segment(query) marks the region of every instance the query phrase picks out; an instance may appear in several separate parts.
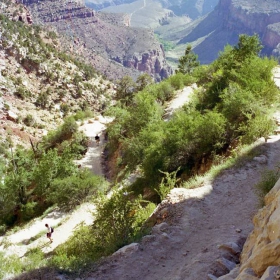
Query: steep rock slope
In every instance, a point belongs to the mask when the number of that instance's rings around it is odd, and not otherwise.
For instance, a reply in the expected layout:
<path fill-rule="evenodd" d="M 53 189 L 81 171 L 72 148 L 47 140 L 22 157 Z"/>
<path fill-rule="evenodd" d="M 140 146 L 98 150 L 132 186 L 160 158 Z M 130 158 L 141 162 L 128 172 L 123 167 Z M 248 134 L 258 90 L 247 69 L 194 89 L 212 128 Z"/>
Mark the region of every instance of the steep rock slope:
<path fill-rule="evenodd" d="M 159 3 L 162 7 L 173 11 L 176 15 L 180 16 L 186 14 L 187 14 L 193 19 L 212 11 L 217 4 L 219 0 L 207 0 L 209 1 L 201 0 L 155 0 L 152 2 Z M 132 0 L 119 0 L 115 1 L 107 0 L 86 0 L 85 2 L 87 6 L 92 8 L 98 10 L 105 8 L 109 6 L 117 6 L 132 3 L 138 1 Z"/>
<path fill-rule="evenodd" d="M 214 11 L 209 14 L 208 16 L 193 23 L 191 28 L 185 28 L 185 35 L 178 43 L 178 45 L 191 43 L 195 46 L 194 51 L 199 55 L 200 63 L 207 64 L 213 61 L 217 57 L 219 50 L 220 52 L 227 43 L 233 45 L 237 43 L 239 34 L 245 33 L 251 35 L 255 33 L 259 34 L 261 41 L 264 46 L 263 53 L 267 55 L 278 54 L 278 45 L 280 42 L 280 31 L 279 27 L 280 17 L 280 5 L 279 1 L 271 0 L 264 1 L 242 0 L 220 0 Z"/>
<path fill-rule="evenodd" d="M 128 25 L 129 18 L 125 15 L 119 15 L 98 13 L 80 3 L 74 2 L 61 1 L 46 1 L 38 3 L 33 3 L 33 1 L 24 1 L 28 6 L 32 12 L 34 22 L 43 24 L 57 29 L 59 33 L 68 35 L 71 39 L 72 43 L 69 50 L 87 58 L 92 63 L 95 68 L 108 77 L 112 79 L 120 78 L 124 75 L 138 76 L 142 72 L 146 72 L 152 75 L 158 81 L 169 76 L 172 72 L 170 67 L 166 64 L 164 52 L 161 46 L 154 37 L 153 32 L 145 29 L 130 28 Z"/>
<path fill-rule="evenodd" d="M 1 145 L 5 145 L 8 139 L 15 145 L 19 144 L 30 146 L 29 139 L 37 141 L 50 130 L 54 129 L 63 122 L 63 118 L 67 113 L 71 113 L 88 108 L 94 112 L 100 111 L 109 96 L 115 93 L 111 82 L 106 81 L 92 69 L 70 57 L 63 55 L 60 51 L 62 43 L 56 35 L 37 28 L 32 28 L 31 22 L 32 18 L 29 11 L 23 6 L 11 0 L 8 5 L 4 4 L 0 5 L 0 14 L 1 18 L 0 27 L 0 87 L 1 91 L 0 104 L 0 119 Z M 25 22 L 30 25 L 21 24 L 17 21 Z M 13 24 L 7 18 L 13 19 Z"/>

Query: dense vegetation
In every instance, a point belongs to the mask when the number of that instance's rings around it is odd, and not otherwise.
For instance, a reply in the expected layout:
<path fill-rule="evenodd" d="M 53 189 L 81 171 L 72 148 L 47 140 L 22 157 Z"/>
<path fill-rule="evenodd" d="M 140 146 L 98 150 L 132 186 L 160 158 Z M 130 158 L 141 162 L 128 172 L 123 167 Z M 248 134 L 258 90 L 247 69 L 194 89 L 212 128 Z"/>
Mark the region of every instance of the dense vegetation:
<path fill-rule="evenodd" d="M 27 267 L 26 259 L 16 262 L 14 258 L 6 259 L 0 253 L 0 260 L 8 267 L 12 265 L 14 274 L 43 265 L 50 265 L 67 270 L 76 270 L 113 252 L 124 245 L 141 237 L 148 229 L 143 225 L 154 208 L 154 204 L 141 198 L 146 187 L 154 190 L 154 196 L 150 199 L 159 203 L 177 183 L 179 178 L 189 178 L 198 173 L 203 163 L 210 163 L 217 158 L 229 155 L 235 147 L 244 143 L 250 143 L 260 137 L 267 137 L 275 127 L 270 115 L 278 98 L 278 91 L 271 78 L 272 69 L 277 63 L 272 59 L 258 57 L 261 47 L 257 36 L 240 35 L 239 42 L 235 47 L 227 46 L 218 59 L 208 66 L 199 66 L 197 59 L 189 46 L 180 61 L 177 73 L 159 84 L 154 84 L 148 74 L 141 75 L 136 82 L 127 76 L 117 82 L 116 105 L 106 112 L 116 118 L 108 128 L 108 144 L 109 160 L 115 160 L 118 169 L 115 175 L 116 185 L 109 196 L 103 194 L 105 184 L 102 178 L 92 175 L 89 171 L 78 168 L 73 161 L 85 152 L 87 139 L 78 129 L 75 119 L 87 114 L 80 112 L 74 117 L 65 118 L 63 125 L 52 131 L 36 145 L 32 142 L 32 149 L 28 150 L 18 147 L 14 149 L 11 144 L 2 148 L 2 160 L 0 166 L 1 181 L 0 186 L 0 224 L 2 232 L 9 226 L 26 221 L 43 213 L 48 207 L 56 205 L 66 208 L 72 208 L 95 195 L 96 212 L 94 225 L 87 227 L 80 227 L 69 241 L 59 247 L 47 262 L 39 249 L 27 253 L 35 265 Z M 54 50 L 41 42 L 39 29 L 34 29 L 33 37 L 27 40 L 23 39 L 28 35 L 23 24 L 19 23 L 16 29 L 26 48 L 36 56 L 28 56 L 28 63 L 34 63 L 32 67 L 41 63 L 35 53 L 41 53 L 44 60 L 51 56 Z M 175 91 L 196 82 L 199 88 L 192 96 L 191 101 L 169 119 L 165 115 L 166 102 L 173 98 Z M 122 188 L 117 184 L 120 180 L 139 169 L 142 176 L 131 186 Z M 78 75 L 73 78 L 74 84 L 78 85 L 82 79 L 92 78 L 94 74 L 92 68 L 76 61 L 76 65 L 83 68 L 83 77 Z M 47 95 L 43 93 L 36 101 L 39 107 L 46 107 Z M 10 32 L 1 34 L 5 43 L 11 42 Z M 15 28 L 2 16 L 1 21 L 9 29 Z M 69 57 L 61 53 L 57 53 L 64 62 Z M 55 79 L 50 71 L 49 82 Z M 21 61 L 25 67 L 30 67 L 25 61 Z M 25 92 L 18 92 L 24 96 Z"/>
<path fill-rule="evenodd" d="M 208 66 L 202 66 L 194 68 L 191 75 L 183 75 L 178 68 L 177 74 L 159 84 L 147 86 L 144 90 L 131 94 L 132 99 L 127 103 L 121 102 L 110 110 L 115 117 L 115 121 L 108 127 L 109 142 L 108 146 L 111 156 L 119 156 L 118 164 L 128 172 L 132 172 L 138 168 L 142 170 L 142 176 L 131 188 L 140 191 L 147 187 L 157 190 L 162 177 L 162 172 L 173 172 L 180 168 L 179 174 L 183 175 L 188 178 L 198 172 L 202 163 L 213 161 L 218 156 L 228 155 L 239 144 L 250 143 L 260 137 L 266 137 L 274 130 L 274 123 L 270 115 L 278 98 L 279 93 L 271 77 L 273 69 L 276 65 L 276 61 L 266 57 L 262 58 L 258 56 L 261 47 L 257 36 L 240 35 L 239 42 L 235 47 L 227 46 L 218 59 Z M 193 96 L 190 102 L 186 105 L 167 122 L 164 116 L 163 103 L 171 98 L 174 91 L 195 80 L 200 87 Z"/>
<path fill-rule="evenodd" d="M 41 214 L 49 207 L 53 205 L 58 205 L 70 209 L 79 204 L 87 197 L 95 193 L 104 186 L 102 179 L 92 174 L 86 170 L 80 169 L 75 165 L 73 160 L 85 153 L 87 144 L 87 138 L 79 131 L 75 119 L 70 117 L 65 120 L 64 124 L 55 131 L 51 131 L 41 142 L 33 146 L 33 150 L 27 150 L 19 146 L 15 151 L 12 147 L 6 153 L 6 160 L 2 162 L 1 168 L 3 176 L 0 185 L 0 225 L 3 231 L 6 226 L 10 226 L 16 223 L 21 223 Z"/>

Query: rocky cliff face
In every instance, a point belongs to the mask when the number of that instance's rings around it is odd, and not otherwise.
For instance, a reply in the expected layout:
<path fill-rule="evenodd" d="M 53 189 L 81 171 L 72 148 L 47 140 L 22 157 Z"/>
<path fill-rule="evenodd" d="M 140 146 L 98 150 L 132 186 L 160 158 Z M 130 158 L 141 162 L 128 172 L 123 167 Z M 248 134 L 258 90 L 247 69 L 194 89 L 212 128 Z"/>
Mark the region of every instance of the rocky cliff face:
<path fill-rule="evenodd" d="M 77 2 L 51 1 L 46 1 L 38 3 L 33 3 L 33 1 L 25 0 L 27 5 L 31 9 L 35 23 L 43 24 L 51 28 L 55 28 L 59 33 L 68 35 L 73 43 L 68 49 L 78 55 L 86 57 L 93 65 L 99 71 L 111 79 L 118 79 L 125 75 L 136 77 L 142 72 L 146 72 L 150 74 L 158 81 L 169 76 L 172 72 L 171 68 L 166 64 L 164 52 L 162 48 L 155 38 L 152 32 L 146 29 L 134 28 L 129 28 L 127 15 L 121 14 L 107 14 L 94 11 Z"/>
<path fill-rule="evenodd" d="M 0 3 L 0 13 L 2 13 L 6 15 L 10 20 L 19 21 L 23 22 L 27 24 L 32 24 L 33 21 L 32 18 L 31 14 L 29 10 L 26 6 L 18 4 L 16 0 L 12 0 L 7 4 L 4 2 Z"/>
<path fill-rule="evenodd" d="M 259 34 L 259 36 L 264 47 L 263 52 L 266 55 L 276 54 L 279 52 L 278 45 L 280 42 L 280 2 L 273 0 L 262 1 L 260 0 L 255 1 L 251 0 L 220 0 L 214 11 L 209 14 L 206 18 L 199 22 L 197 24 L 192 30 L 186 30 L 186 36 L 181 40 L 179 44 L 193 43 L 201 40 L 200 44 L 196 44 L 194 50 L 198 55 L 201 62 L 207 64 L 217 58 L 218 52 L 222 50 L 226 44 L 230 44 L 235 45 L 238 41 L 239 34 L 247 34 L 251 35 L 255 33 Z"/>
<path fill-rule="evenodd" d="M 161 4 L 163 8 L 171 9 L 175 14 L 179 16 L 187 14 L 193 19 L 203 15 L 213 10 L 219 1 L 217 0 L 164 0 L 157 0 L 153 1 Z M 114 6 L 136 2 L 136 0 L 118 0 L 114 1 L 110 0 L 86 0 L 85 2 L 87 6 L 92 8 L 96 10 L 100 10 L 107 7 Z"/>
<path fill-rule="evenodd" d="M 242 250 L 240 268 L 233 271 L 229 274 L 217 279 L 232 280 L 232 279 L 241 280 L 255 280 L 259 279 L 264 280 L 280 279 L 280 226 L 279 228 L 280 220 L 280 180 L 278 180 L 273 189 L 265 196 L 265 206 L 257 213 L 253 219 L 254 225 L 254 230 L 249 236 Z"/>
<path fill-rule="evenodd" d="M 240 33 L 248 33 L 250 34 L 255 33 L 259 34 L 263 44 L 267 50 L 271 50 L 275 48 L 279 42 L 280 30 L 277 23 L 280 23 L 280 2 L 275 0 L 263 1 L 253 1 L 227 0 L 223 2 L 221 0 L 217 8 L 219 16 L 223 17 L 223 25 L 225 29 L 238 31 Z"/>

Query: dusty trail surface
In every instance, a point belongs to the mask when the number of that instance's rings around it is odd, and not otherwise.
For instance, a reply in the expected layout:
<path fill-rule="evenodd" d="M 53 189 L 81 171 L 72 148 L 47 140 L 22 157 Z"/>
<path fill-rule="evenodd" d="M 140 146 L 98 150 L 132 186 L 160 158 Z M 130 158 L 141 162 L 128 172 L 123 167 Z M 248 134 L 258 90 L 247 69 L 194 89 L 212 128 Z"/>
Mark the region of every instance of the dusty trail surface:
<path fill-rule="evenodd" d="M 280 135 L 272 135 L 266 142 L 261 138 L 256 144 L 256 149 L 261 153 L 243 166 L 225 170 L 212 182 L 208 182 L 198 188 L 190 190 L 180 188 L 174 189 L 164 202 L 160 212 L 166 217 L 165 222 L 154 227 L 151 234 L 143 238 L 141 242 L 121 249 L 103 262 L 96 270 L 88 273 L 83 279 L 92 280 L 140 280 L 206 280 L 209 273 L 219 276 L 228 272 L 228 264 L 225 264 L 225 252 L 218 247 L 229 242 L 234 242 L 241 246 L 253 227 L 252 218 L 260 206 L 254 185 L 259 182 L 263 169 L 273 169 L 280 164 Z M 171 102 L 166 114 L 167 121 L 173 111 L 188 99 L 191 89 L 187 88 Z M 274 74 L 275 83 L 280 87 L 280 71 L 278 67 Z M 275 116 L 280 124 L 280 113 Z"/>
<path fill-rule="evenodd" d="M 140 279 L 145 280 L 190 280 L 207 279 L 207 273 L 218 274 L 227 271 L 221 263 L 225 252 L 219 249 L 219 245 L 232 242 L 242 245 L 252 228 L 252 217 L 259 207 L 254 185 L 259 181 L 261 172 L 266 168 L 272 169 L 279 163 L 280 149 L 280 136 L 274 135 L 265 144 L 262 138 L 259 142 L 262 155 L 255 158 L 242 167 L 227 170 L 214 181 L 206 184 L 198 188 L 189 190 L 180 188 L 172 190 L 166 202 L 167 206 L 165 212 L 167 217 L 166 223 L 155 226 L 151 235 L 144 237 L 139 246 L 135 246 L 127 253 L 117 252 L 107 260 L 95 271 L 88 274 L 85 279 L 111 280 L 115 279 L 132 280 Z"/>
<path fill-rule="evenodd" d="M 90 203 L 84 203 L 71 213 L 65 213 L 57 209 L 51 212 L 44 217 L 40 217 L 35 219 L 17 232 L 0 237 L 0 251 L 3 251 L 7 255 L 15 254 L 21 257 L 23 257 L 28 250 L 39 247 L 46 253 L 53 251 L 57 246 L 65 242 L 72 234 L 75 229 L 80 223 L 91 224 L 93 221 L 93 217 L 92 213 L 95 209 L 94 205 Z M 82 160 L 76 161 L 76 163 L 88 168 L 95 174 L 102 176 L 102 170 L 101 161 L 104 139 L 103 131 L 106 127 L 106 123 L 110 122 L 111 119 L 100 116 L 90 120 L 80 126 L 79 129 L 85 132 L 85 133 L 90 139 L 89 147 L 85 156 Z M 46 237 L 46 229 L 44 225 L 47 223 L 55 229 L 53 236 L 53 241 L 51 244 Z M 100 142 L 98 146 L 95 142 L 94 137 L 98 134 L 100 137 Z"/>
<path fill-rule="evenodd" d="M 259 180 L 262 172 L 265 168 L 271 169 L 279 164 L 280 154 L 280 136 L 274 135 L 266 142 L 261 138 L 256 145 L 261 154 L 241 167 L 225 170 L 216 180 L 207 182 L 198 188 L 189 190 L 180 188 L 174 189 L 162 204 L 159 212 L 165 217 L 164 222 L 155 226 L 150 235 L 144 237 L 139 244 L 133 244 L 121 249 L 117 252 L 103 261 L 94 271 L 89 271 L 79 278 L 83 280 L 200 280 L 207 279 L 207 273 L 217 274 L 226 271 L 221 258 L 225 254 L 218 246 L 230 242 L 235 242 L 241 246 L 253 226 L 251 220 L 259 205 L 254 186 Z M 91 223 L 93 219 L 89 212 L 94 210 L 94 205 L 84 204 L 78 209 L 68 215 L 55 211 L 41 219 L 36 219 L 29 226 L 15 233 L 0 239 L 0 250 L 7 251 L 3 241 L 18 244 L 8 247 L 9 252 L 21 255 L 31 246 L 39 246 L 41 241 L 46 243 L 45 234 L 28 245 L 18 243 L 24 243 L 44 229 L 44 223 L 56 226 L 53 244 L 49 244 L 42 247 L 45 252 L 51 251 L 59 244 L 65 242 L 78 224 L 82 222 Z M 91 142 L 88 153 L 85 158 L 77 163 L 88 167 L 99 175 L 102 170 L 100 165 L 101 147 Z M 85 125 L 81 127 L 89 137 L 94 137 L 96 133 L 101 134 L 107 122 L 99 119 Z M 178 108 L 188 99 L 189 89 L 186 89 L 176 97 L 176 101 L 170 103 L 170 108 L 166 111 L 169 113 Z M 62 276 L 66 279 L 73 279 L 69 276 Z M 280 77 L 280 71 L 274 74 Z M 276 78 L 276 83 L 280 79 Z M 276 118 L 280 120 L 280 115 Z M 70 235 L 65 235 L 66 231 Z"/>

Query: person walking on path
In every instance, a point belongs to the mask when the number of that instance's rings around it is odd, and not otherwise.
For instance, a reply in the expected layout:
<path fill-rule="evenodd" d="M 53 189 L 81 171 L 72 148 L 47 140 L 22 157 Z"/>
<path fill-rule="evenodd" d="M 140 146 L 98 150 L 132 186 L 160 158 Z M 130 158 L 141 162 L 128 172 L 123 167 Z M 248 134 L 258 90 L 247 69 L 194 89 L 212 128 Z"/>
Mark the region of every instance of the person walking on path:
<path fill-rule="evenodd" d="M 45 224 L 45 226 L 47 229 L 47 239 L 48 237 L 51 243 L 53 242 L 52 236 L 51 238 L 53 232 L 53 228 L 51 227 L 47 224 Z"/>
<path fill-rule="evenodd" d="M 100 141 L 100 137 L 97 135 L 96 134 L 95 139 L 97 146 L 99 146 Z"/>

